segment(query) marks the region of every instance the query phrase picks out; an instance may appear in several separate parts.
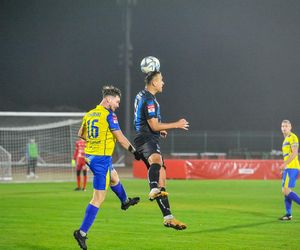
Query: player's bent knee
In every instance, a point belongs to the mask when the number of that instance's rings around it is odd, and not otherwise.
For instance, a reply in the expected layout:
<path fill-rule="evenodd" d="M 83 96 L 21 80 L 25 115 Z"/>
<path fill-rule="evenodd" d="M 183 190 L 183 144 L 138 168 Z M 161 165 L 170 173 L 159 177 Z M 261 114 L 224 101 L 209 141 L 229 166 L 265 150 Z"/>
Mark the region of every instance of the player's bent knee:
<path fill-rule="evenodd" d="M 285 196 L 288 196 L 289 194 L 292 190 L 289 188 L 283 188 L 282 191 Z"/>
<path fill-rule="evenodd" d="M 156 154 L 152 154 L 148 159 L 148 161 L 150 165 L 153 164 L 158 164 L 162 166 L 163 165 L 162 158 L 160 154 L 154 153 Z"/>
<path fill-rule="evenodd" d="M 93 198 L 92 199 L 90 203 L 95 206 L 99 208 L 105 199 L 106 194 L 106 190 L 94 190 Z"/>
<path fill-rule="evenodd" d="M 116 186 L 119 182 L 120 181 L 117 181 L 111 180 L 110 185 L 110 187 Z"/>

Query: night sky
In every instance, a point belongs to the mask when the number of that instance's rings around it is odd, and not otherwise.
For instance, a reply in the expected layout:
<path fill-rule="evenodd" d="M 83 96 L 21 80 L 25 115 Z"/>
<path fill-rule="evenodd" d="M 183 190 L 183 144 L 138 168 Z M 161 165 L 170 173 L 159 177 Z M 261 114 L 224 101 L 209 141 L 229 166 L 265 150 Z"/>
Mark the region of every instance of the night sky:
<path fill-rule="evenodd" d="M 300 0 L 232 0 L 222 1 L 212 0 L 178 1 L 174 0 L 154 1 L 140 1 L 132 9 L 131 41 L 133 48 L 131 73 L 132 81 L 132 110 L 134 95 L 144 87 L 143 76 L 138 65 L 144 56 L 152 55 L 159 58 L 165 82 L 164 92 L 157 96 L 160 103 L 163 121 L 173 121 L 183 117 L 190 121 L 192 130 L 278 130 L 282 119 L 290 119 L 296 127 L 300 128 L 300 27 Z M 1 55 L 0 76 L 0 111 L 86 111 L 94 107 L 101 99 L 101 89 L 104 84 L 113 84 L 125 91 L 124 57 L 122 53 L 122 44 L 124 44 L 124 9 L 117 1 L 41 0 L 32 1 L 0 0 L 1 35 L 0 48 Z M 124 97 L 118 114 L 121 125 L 125 123 L 125 112 Z"/>

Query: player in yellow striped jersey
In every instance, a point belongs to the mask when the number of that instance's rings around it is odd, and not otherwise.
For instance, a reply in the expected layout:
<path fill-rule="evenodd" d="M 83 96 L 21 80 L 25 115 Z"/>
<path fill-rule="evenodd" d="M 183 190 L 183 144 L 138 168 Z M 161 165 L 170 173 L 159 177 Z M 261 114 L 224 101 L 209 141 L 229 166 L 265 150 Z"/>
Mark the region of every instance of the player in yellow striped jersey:
<path fill-rule="evenodd" d="M 299 174 L 300 165 L 298 159 L 298 153 L 299 143 L 298 138 L 295 134 L 291 132 L 292 128 L 291 122 L 288 120 L 283 120 L 281 125 L 281 129 L 284 137 L 284 140 L 282 146 L 282 150 L 284 163 L 280 167 L 282 174 L 282 191 L 285 197 L 285 204 L 286 214 L 278 219 L 283 220 L 292 220 L 292 201 L 293 201 L 300 205 L 300 197 L 291 189 L 295 187 L 297 178 Z"/>
<path fill-rule="evenodd" d="M 112 156 L 115 146 L 116 141 L 120 142 L 120 145 L 134 154 L 136 159 L 138 160 L 141 158 L 135 149 L 121 131 L 115 111 L 119 107 L 121 95 L 121 91 L 117 88 L 113 86 L 104 86 L 102 90 L 103 99 L 97 107 L 87 112 L 83 119 L 82 124 L 79 130 L 78 135 L 86 141 L 85 154 L 87 164 L 95 176 L 93 182 L 94 190 L 93 197 L 87 207 L 84 219 L 81 226 L 78 230 L 75 230 L 73 235 L 82 249 L 87 249 L 86 242 L 87 237 L 86 236 L 89 229 L 93 223 L 100 207 L 104 200 L 109 186 L 121 201 L 121 209 L 125 210 L 130 206 L 137 204 L 139 201 L 139 197 L 132 198 L 128 198 L 116 171 L 112 166 Z"/>

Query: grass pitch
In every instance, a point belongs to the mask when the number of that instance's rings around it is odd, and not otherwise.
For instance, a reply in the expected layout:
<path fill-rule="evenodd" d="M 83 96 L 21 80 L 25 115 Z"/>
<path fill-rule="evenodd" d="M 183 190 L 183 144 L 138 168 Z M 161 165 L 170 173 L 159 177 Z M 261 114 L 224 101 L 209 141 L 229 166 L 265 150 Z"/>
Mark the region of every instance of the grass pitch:
<path fill-rule="evenodd" d="M 88 234 L 88 250 L 104 249 L 125 250 L 161 250 L 219 249 L 300 249 L 300 206 L 293 204 L 293 221 L 278 221 L 278 217 L 284 214 L 284 207 L 280 181 L 222 181 L 172 180 L 168 181 L 168 187 L 169 197 L 173 214 L 188 225 L 188 230 L 180 231 L 163 227 L 161 214 L 156 202 L 147 201 L 148 188 L 146 180 L 123 179 L 123 183 L 129 196 L 141 196 L 141 203 L 125 211 L 121 210 L 119 202 L 113 192 L 109 191 L 107 198 L 99 212 L 95 222 Z M 93 184 L 89 183 L 87 192 L 73 192 L 74 183 L 33 183 L 31 184 L 0 184 L 0 249 L 13 250 L 20 249 L 24 250 L 35 249 L 39 250 L 70 249 L 80 249 L 72 235 L 73 231 L 79 227 L 83 218 L 86 206 L 91 198 Z M 300 189 L 296 187 L 295 192 L 300 193 Z"/>

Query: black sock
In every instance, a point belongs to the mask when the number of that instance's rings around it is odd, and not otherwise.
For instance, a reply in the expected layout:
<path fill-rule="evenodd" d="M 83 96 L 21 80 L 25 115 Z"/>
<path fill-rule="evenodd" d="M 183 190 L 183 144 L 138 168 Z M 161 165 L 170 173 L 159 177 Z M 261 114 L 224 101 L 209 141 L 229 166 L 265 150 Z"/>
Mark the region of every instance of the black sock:
<path fill-rule="evenodd" d="M 164 216 L 166 216 L 171 215 L 170 204 L 169 206 L 168 196 L 161 196 L 157 198 L 156 199 L 156 200 L 158 204 L 163 215 Z M 161 188 L 161 191 L 165 191 L 165 188 Z"/>
<path fill-rule="evenodd" d="M 150 189 L 155 188 L 159 187 L 158 186 L 159 178 L 160 165 L 156 163 L 152 164 L 151 164 L 149 169 L 148 172 L 148 177 L 149 181 Z"/>

